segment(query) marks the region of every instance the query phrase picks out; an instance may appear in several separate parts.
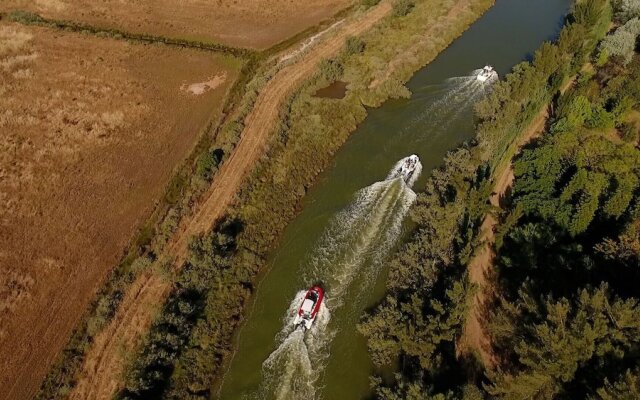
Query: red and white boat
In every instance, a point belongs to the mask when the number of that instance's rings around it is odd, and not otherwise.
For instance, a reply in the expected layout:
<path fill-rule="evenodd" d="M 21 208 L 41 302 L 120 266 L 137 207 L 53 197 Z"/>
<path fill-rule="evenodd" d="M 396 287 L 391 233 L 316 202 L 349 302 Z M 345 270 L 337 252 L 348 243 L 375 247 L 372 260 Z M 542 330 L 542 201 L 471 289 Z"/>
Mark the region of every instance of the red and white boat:
<path fill-rule="evenodd" d="M 296 328 L 300 326 L 307 330 L 311 328 L 320 309 L 324 296 L 324 290 L 319 286 L 312 286 L 307 292 L 302 303 L 297 312 L 293 323 Z"/>

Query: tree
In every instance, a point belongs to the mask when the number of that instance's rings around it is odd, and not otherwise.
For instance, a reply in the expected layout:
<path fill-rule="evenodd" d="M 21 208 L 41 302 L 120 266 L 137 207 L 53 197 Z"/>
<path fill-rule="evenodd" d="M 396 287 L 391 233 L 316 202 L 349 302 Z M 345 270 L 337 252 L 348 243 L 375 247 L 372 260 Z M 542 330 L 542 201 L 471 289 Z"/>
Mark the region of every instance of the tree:
<path fill-rule="evenodd" d="M 640 0 L 615 0 L 614 3 L 614 7 L 616 19 L 624 23 L 630 20 L 630 19 L 640 17 Z"/>
<path fill-rule="evenodd" d="M 608 400 L 636 400 L 640 398 L 640 371 L 637 369 L 633 370 L 629 370 L 616 381 L 612 383 L 607 379 L 605 381 L 604 386 L 597 391 L 597 396 L 593 399 Z"/>
<path fill-rule="evenodd" d="M 623 300 L 611 295 L 605 284 L 596 290 L 583 290 L 573 299 L 548 300 L 544 301 L 544 314 L 539 316 L 539 322 L 521 327 L 520 340 L 515 347 L 518 363 L 517 368 L 511 373 L 496 373 L 491 376 L 493 383 L 487 388 L 489 393 L 501 399 L 521 399 L 526 398 L 553 399 L 569 384 L 576 379 L 588 379 L 607 374 L 611 364 L 618 362 L 633 348 L 640 343 L 640 307 L 637 299 Z M 571 398 L 584 398 L 586 387 L 582 382 L 575 382 L 578 388 Z M 595 358 L 600 361 L 594 363 L 588 363 Z M 587 371 L 579 370 L 588 364 Z"/>

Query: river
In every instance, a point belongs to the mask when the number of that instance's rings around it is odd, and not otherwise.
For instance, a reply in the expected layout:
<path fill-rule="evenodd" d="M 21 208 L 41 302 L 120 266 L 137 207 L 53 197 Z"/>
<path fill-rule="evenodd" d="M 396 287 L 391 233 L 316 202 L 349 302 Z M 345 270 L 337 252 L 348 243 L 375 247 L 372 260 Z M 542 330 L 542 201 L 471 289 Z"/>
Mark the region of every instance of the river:
<path fill-rule="evenodd" d="M 301 213 L 287 228 L 277 248 L 272 253 L 266 273 L 261 276 L 248 317 L 238 336 L 237 348 L 218 394 L 221 399 L 361 399 L 369 395 L 369 376 L 373 371 L 364 339 L 355 328 L 364 309 L 380 300 L 384 293 L 387 260 L 390 254 L 401 242 L 409 227 L 406 213 L 415 196 L 410 184 L 394 176 L 394 165 L 409 154 L 418 154 L 422 163 L 422 173 L 413 186 L 419 190 L 430 170 L 440 165 L 446 152 L 473 136 L 472 108 L 474 103 L 490 89 L 492 82 L 482 84 L 476 81 L 473 71 L 490 62 L 502 77 L 517 63 L 530 57 L 543 41 L 553 39 L 558 35 L 571 0 L 498 0 L 492 8 L 432 63 L 418 72 L 407 85 L 413 94 L 410 99 L 392 100 L 371 112 L 337 154 L 331 168 L 324 172 L 306 196 Z M 306 333 L 291 328 L 291 316 L 308 286 L 321 281 L 327 291 L 327 298 L 312 330 Z"/>

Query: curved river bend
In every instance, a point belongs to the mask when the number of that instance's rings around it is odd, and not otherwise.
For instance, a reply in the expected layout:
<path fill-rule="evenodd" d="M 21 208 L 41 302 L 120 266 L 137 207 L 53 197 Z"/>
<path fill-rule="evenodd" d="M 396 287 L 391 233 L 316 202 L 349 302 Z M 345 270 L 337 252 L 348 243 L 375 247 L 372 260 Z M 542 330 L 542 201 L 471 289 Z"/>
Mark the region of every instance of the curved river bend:
<path fill-rule="evenodd" d="M 556 38 L 571 0 L 498 0 L 495 6 L 479 20 L 432 63 L 418 72 L 407 85 L 414 95 L 409 99 L 389 101 L 379 108 L 370 110 L 368 117 L 336 155 L 334 165 L 324 173 L 306 197 L 303 211 L 287 228 L 279 246 L 272 254 L 268 271 L 261 279 L 247 322 L 240 331 L 236 353 L 225 376 L 218 396 L 223 399 L 361 399 L 369 395 L 369 376 L 373 371 L 364 339 L 355 329 L 363 309 L 379 300 L 384 293 L 385 261 L 401 240 L 406 227 L 405 214 L 416 196 L 409 185 L 394 175 L 394 164 L 410 154 L 419 154 L 424 169 L 414 186 L 420 189 L 428 172 L 440 164 L 445 153 L 473 136 L 472 105 L 490 89 L 491 83 L 480 84 L 472 75 L 474 70 L 490 62 L 502 76 L 519 62 L 529 58 L 542 42 Z M 320 280 L 327 289 L 326 304 L 313 327 L 306 335 L 292 329 L 290 320 L 304 293 L 300 291 Z"/>

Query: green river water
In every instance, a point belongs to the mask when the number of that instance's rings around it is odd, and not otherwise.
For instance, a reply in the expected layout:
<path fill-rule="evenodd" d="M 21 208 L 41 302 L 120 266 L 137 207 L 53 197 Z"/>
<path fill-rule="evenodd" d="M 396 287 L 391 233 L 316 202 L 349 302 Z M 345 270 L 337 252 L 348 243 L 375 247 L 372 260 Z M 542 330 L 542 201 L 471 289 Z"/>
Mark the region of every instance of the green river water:
<path fill-rule="evenodd" d="M 393 179 L 389 172 L 398 161 L 411 154 L 418 154 L 423 166 L 422 174 L 413 187 L 419 190 L 429 172 L 440 164 L 446 152 L 473 136 L 472 106 L 492 85 L 478 83 L 472 75 L 474 70 L 491 63 L 502 76 L 517 63 L 530 57 L 543 41 L 553 39 L 558 34 L 571 0 L 498 0 L 495 6 L 480 19 L 432 63 L 418 72 L 408 84 L 413 94 L 410 99 L 388 101 L 380 108 L 371 110 L 367 118 L 336 155 L 333 165 L 321 176 L 305 198 L 302 212 L 287 228 L 278 247 L 271 255 L 267 272 L 261 278 L 246 321 L 239 334 L 236 351 L 218 394 L 221 399 L 362 399 L 369 395 L 369 376 L 373 371 L 364 339 L 355 328 L 364 309 L 380 300 L 384 292 L 386 269 L 385 261 L 401 242 L 408 228 L 406 213 L 416 194 L 400 179 Z M 321 283 L 327 291 L 326 306 L 321 312 L 311 331 L 292 330 L 291 316 L 299 304 L 301 291 L 316 283 Z"/>

